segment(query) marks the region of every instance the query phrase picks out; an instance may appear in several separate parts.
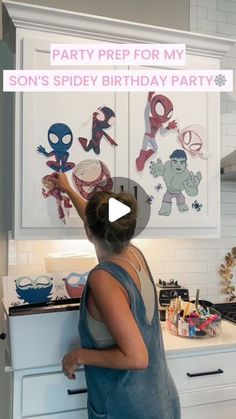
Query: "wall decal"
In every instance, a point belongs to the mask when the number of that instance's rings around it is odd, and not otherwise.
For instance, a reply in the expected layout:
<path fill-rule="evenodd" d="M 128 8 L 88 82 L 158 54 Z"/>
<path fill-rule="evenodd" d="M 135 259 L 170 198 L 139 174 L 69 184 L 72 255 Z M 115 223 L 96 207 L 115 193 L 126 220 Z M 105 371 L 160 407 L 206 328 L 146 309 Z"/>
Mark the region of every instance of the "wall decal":
<path fill-rule="evenodd" d="M 57 175 L 56 173 L 55 173 L 51 175 L 47 175 L 43 177 L 42 182 L 43 185 L 42 192 L 44 198 L 53 197 L 56 201 L 58 209 L 58 215 L 59 217 L 63 222 L 65 225 L 66 223 L 65 213 L 64 210 L 66 210 L 66 215 L 69 216 L 69 211 L 72 206 L 70 200 L 70 198 L 62 192 L 60 188 L 56 186 L 54 180 Z"/>
<path fill-rule="evenodd" d="M 203 206 L 204 205 L 200 204 L 196 199 L 192 204 L 192 208 L 198 212 L 201 211 L 201 210 Z"/>
<path fill-rule="evenodd" d="M 100 154 L 100 143 L 103 136 L 109 141 L 111 145 L 117 146 L 116 141 L 110 136 L 109 136 L 105 130 L 111 127 L 115 122 L 116 117 L 114 111 L 110 108 L 106 106 L 102 106 L 97 109 L 93 114 L 92 123 L 92 133 L 90 141 L 86 138 L 82 137 L 77 138 L 85 151 L 89 151 L 92 149 L 96 154 Z"/>
<path fill-rule="evenodd" d="M 162 188 L 163 190 L 163 187 L 161 183 L 158 183 L 155 187 L 156 192 L 159 192 Z"/>
<path fill-rule="evenodd" d="M 50 276 L 42 275 L 35 279 L 25 276 L 20 277 L 15 280 L 17 296 L 25 303 L 29 303 L 30 304 L 34 303 L 38 303 L 50 301 L 52 297 L 51 293 L 53 285 L 53 280 Z"/>
<path fill-rule="evenodd" d="M 206 159 L 207 158 L 211 156 L 211 153 L 205 152 L 204 153 L 202 149 L 207 139 L 207 130 L 203 127 L 199 125 L 191 125 L 179 131 L 178 132 L 177 139 L 180 144 L 185 151 L 192 157 L 198 157 Z"/>
<path fill-rule="evenodd" d="M 147 198 L 145 202 L 149 204 L 150 205 L 153 203 L 154 197 L 153 195 L 147 195 Z"/>
<path fill-rule="evenodd" d="M 45 148 L 41 145 L 37 146 L 37 151 L 47 157 L 51 157 L 53 156 L 56 160 L 50 160 L 46 162 L 47 166 L 48 166 L 53 170 L 57 172 L 66 172 L 72 169 L 75 165 L 75 163 L 67 161 L 69 157 L 69 153 L 68 151 L 72 145 L 73 139 L 73 135 L 71 129 L 66 124 L 62 123 L 55 123 L 49 127 L 48 132 L 48 141 L 52 149 L 52 151 L 47 152 Z"/>
<path fill-rule="evenodd" d="M 146 161 L 158 150 L 158 146 L 156 140 L 156 136 L 158 132 L 162 136 L 166 136 L 171 132 L 176 131 L 177 125 L 176 120 L 169 121 L 172 116 L 173 112 L 173 105 L 171 101 L 168 97 L 161 95 L 157 94 L 154 92 L 149 92 L 147 101 L 144 112 L 145 124 L 145 131 L 142 148 L 138 157 L 136 160 L 136 167 L 138 171 L 143 171 Z M 165 128 L 163 124 L 167 122 L 169 123 Z"/>
<path fill-rule="evenodd" d="M 185 191 L 186 194 L 190 196 L 196 196 L 198 193 L 198 186 L 202 179 L 202 175 L 200 171 L 195 174 L 187 169 L 187 156 L 184 150 L 174 150 L 170 156 L 170 159 L 163 164 L 161 159 L 157 159 L 157 162 L 150 162 L 150 173 L 155 177 L 162 176 L 166 186 L 167 190 L 163 197 L 162 205 L 158 213 L 159 215 L 168 216 L 171 214 L 172 206 L 172 199 L 175 198 L 178 209 L 181 213 L 190 210 L 185 202 L 185 197 L 182 191 Z"/>
<path fill-rule="evenodd" d="M 110 172 L 108 168 L 105 163 L 99 160 L 93 159 L 87 159 L 80 162 L 74 169 L 72 175 L 73 182 L 75 187 L 82 197 L 87 200 L 91 197 L 94 192 L 99 191 L 111 191 L 113 184 Z"/>
<path fill-rule="evenodd" d="M 80 298 L 82 295 L 84 287 L 86 283 L 89 272 L 86 272 L 82 274 L 80 274 L 73 272 L 74 273 L 70 273 L 67 277 L 63 278 L 63 281 L 65 281 L 65 285 L 68 295 L 72 298 Z"/>

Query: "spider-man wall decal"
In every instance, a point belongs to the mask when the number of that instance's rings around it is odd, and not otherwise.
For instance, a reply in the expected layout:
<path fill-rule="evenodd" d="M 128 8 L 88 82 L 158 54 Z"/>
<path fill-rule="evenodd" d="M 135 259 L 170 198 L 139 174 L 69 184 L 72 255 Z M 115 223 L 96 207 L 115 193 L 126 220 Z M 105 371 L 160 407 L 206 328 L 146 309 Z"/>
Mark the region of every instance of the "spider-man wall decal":
<path fill-rule="evenodd" d="M 84 199 L 89 200 L 93 193 L 97 191 L 111 191 L 113 184 L 110 172 L 107 166 L 102 161 L 94 159 L 87 159 L 80 162 L 74 169 L 72 175 L 73 182 L 76 189 Z"/>
<path fill-rule="evenodd" d="M 69 216 L 69 212 L 72 207 L 72 205 L 70 201 L 70 198 L 62 192 L 60 188 L 56 185 L 54 180 L 57 178 L 57 174 L 55 173 L 51 175 L 47 175 L 42 178 L 42 185 L 43 183 L 42 193 L 44 198 L 52 197 L 55 198 L 57 205 L 59 218 L 63 221 L 64 225 L 66 223 L 65 210 L 68 216 Z"/>
<path fill-rule="evenodd" d="M 204 159 L 208 159 L 211 155 L 212 154 L 208 152 L 203 150 L 204 143 L 205 145 L 207 141 L 207 130 L 203 127 L 199 125 L 195 124 L 196 125 L 190 125 L 183 129 L 178 129 L 177 141 L 179 142 L 181 146 L 190 156 L 194 158 L 198 157 Z"/>
<path fill-rule="evenodd" d="M 109 136 L 105 130 L 111 127 L 115 122 L 115 115 L 114 111 L 110 108 L 106 106 L 102 106 L 97 109 L 93 114 L 92 121 L 92 132 L 90 141 L 86 138 L 82 137 L 77 138 L 85 151 L 89 151 L 92 149 L 96 154 L 100 154 L 100 143 L 103 136 L 109 141 L 111 145 L 117 146 L 118 145 L 114 139 L 110 136 Z"/>
<path fill-rule="evenodd" d="M 159 132 L 161 136 L 166 136 L 171 132 L 176 131 L 177 125 L 175 120 L 167 122 L 171 119 L 173 112 L 173 105 L 169 98 L 165 96 L 157 94 L 154 92 L 149 92 L 147 101 L 144 112 L 145 122 L 145 131 L 142 148 L 138 157 L 136 160 L 136 167 L 138 171 L 143 171 L 146 161 L 158 150 L 158 146 L 155 138 L 157 133 Z M 164 127 L 163 124 L 168 122 L 168 126 Z"/>
<path fill-rule="evenodd" d="M 37 151 L 47 157 L 51 157 L 54 156 L 55 160 L 50 160 L 46 162 L 47 166 L 48 166 L 53 170 L 57 172 L 66 172 L 72 169 L 75 165 L 75 163 L 67 161 L 69 157 L 69 153 L 68 151 L 72 145 L 73 139 L 73 135 L 71 129 L 66 124 L 62 123 L 55 123 L 49 127 L 48 132 L 48 141 L 52 149 L 52 151 L 47 152 L 45 148 L 41 145 L 38 146 Z"/>

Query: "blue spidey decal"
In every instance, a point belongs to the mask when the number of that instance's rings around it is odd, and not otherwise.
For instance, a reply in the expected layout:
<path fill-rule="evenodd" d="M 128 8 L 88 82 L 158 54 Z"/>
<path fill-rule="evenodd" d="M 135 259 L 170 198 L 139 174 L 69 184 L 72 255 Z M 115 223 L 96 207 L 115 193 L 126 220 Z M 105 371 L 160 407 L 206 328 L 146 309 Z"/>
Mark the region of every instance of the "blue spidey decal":
<path fill-rule="evenodd" d="M 49 160 L 46 164 L 53 170 L 57 172 L 66 172 L 72 169 L 76 164 L 72 162 L 67 162 L 69 155 L 68 151 L 72 145 L 73 139 L 73 135 L 71 130 L 66 124 L 62 123 L 55 123 L 51 125 L 48 131 L 48 141 L 53 151 L 47 152 L 43 146 L 39 145 L 37 149 L 38 152 L 48 157 L 54 156 L 56 160 Z"/>
<path fill-rule="evenodd" d="M 19 298 L 25 302 L 30 304 L 35 303 L 39 303 L 46 302 L 50 301 L 52 297 L 51 294 L 53 282 L 51 277 L 43 275 L 35 279 L 28 277 L 21 277 L 17 278 L 16 283 L 16 291 Z"/>

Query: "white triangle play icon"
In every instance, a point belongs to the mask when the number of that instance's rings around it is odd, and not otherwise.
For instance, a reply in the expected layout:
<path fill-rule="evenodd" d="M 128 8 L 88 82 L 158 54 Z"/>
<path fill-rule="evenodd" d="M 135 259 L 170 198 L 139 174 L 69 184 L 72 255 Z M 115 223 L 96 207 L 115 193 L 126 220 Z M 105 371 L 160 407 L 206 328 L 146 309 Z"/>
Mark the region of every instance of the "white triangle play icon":
<path fill-rule="evenodd" d="M 127 214 L 131 211 L 130 207 L 113 198 L 111 198 L 109 199 L 108 210 L 108 217 L 110 222 L 113 222 Z"/>

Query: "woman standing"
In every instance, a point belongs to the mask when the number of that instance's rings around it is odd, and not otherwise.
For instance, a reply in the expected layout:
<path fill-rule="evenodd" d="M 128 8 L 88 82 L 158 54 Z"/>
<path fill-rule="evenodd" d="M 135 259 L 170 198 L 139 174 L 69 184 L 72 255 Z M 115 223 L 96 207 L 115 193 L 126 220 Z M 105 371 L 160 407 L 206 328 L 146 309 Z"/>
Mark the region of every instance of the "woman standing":
<path fill-rule="evenodd" d="M 102 192 L 95 193 L 87 203 L 71 188 L 65 174 L 59 173 L 57 184 L 71 199 L 84 223 L 88 239 L 94 244 L 99 263 L 90 273 L 83 294 L 80 310 L 79 330 L 82 347 L 66 354 L 63 360 L 63 370 L 68 379 L 75 379 L 75 372 L 82 363 L 84 365 L 88 389 L 88 419 L 180 419 L 181 415 L 178 393 L 167 366 L 163 344 L 157 304 L 156 288 L 147 263 L 141 251 L 130 243 L 136 227 L 137 202 L 130 193 L 119 194 Z M 111 196 L 131 208 L 130 213 L 112 223 L 108 219 L 108 207 Z"/>

